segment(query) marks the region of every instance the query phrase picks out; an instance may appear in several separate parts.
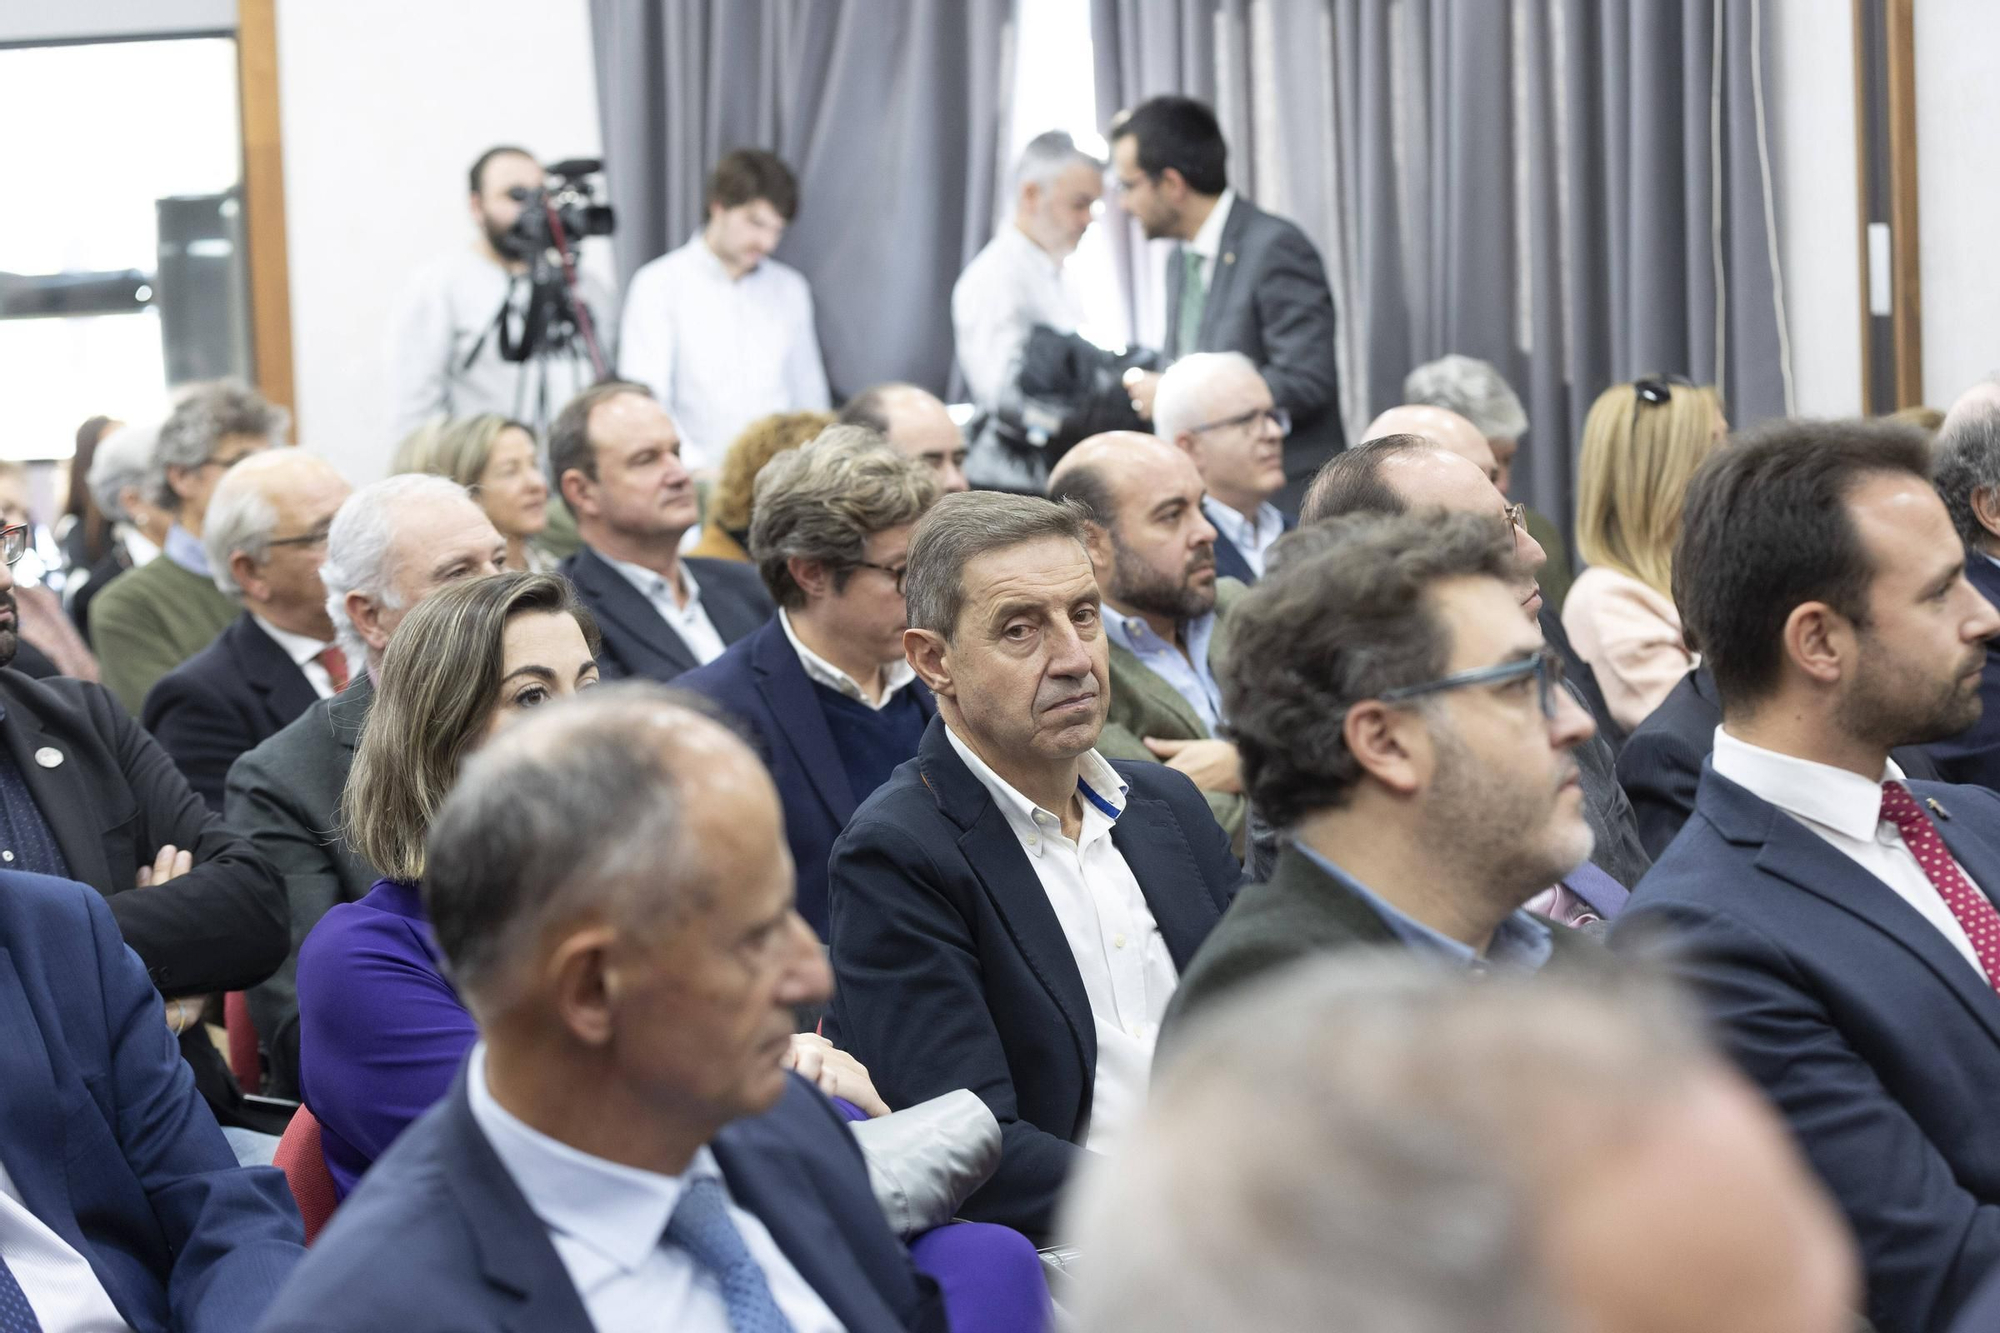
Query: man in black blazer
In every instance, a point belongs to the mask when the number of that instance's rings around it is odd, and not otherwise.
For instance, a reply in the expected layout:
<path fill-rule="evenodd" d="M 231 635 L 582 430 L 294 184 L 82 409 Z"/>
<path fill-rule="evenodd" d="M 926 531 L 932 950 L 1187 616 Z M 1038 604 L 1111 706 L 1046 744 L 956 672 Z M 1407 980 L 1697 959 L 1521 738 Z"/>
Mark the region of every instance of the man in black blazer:
<path fill-rule="evenodd" d="M 603 639 L 597 662 L 603 679 L 643 677 L 664 682 L 715 659 L 770 618 L 775 607 L 753 568 L 740 562 L 680 556 L 680 542 L 700 517 L 693 479 L 678 457 L 681 443 L 675 423 L 644 385 L 610 380 L 584 391 L 565 405 L 550 430 L 550 471 L 576 523 L 583 546 L 560 566 L 596 619 Z"/>
<path fill-rule="evenodd" d="M 1114 122 L 1111 132 L 1113 170 L 1123 209 L 1138 218 L 1148 238 L 1179 240 L 1167 270 L 1166 351 L 1171 358 L 1198 351 L 1237 351 L 1250 358 L 1292 424 L 1283 452 L 1287 486 L 1279 507 L 1294 509 L 1314 471 L 1343 447 L 1335 354 L 1335 310 L 1323 263 L 1315 246 L 1295 224 L 1265 212 L 1228 187 L 1227 146 L 1211 109 L 1192 99 L 1165 95 L 1143 103 Z M 1159 375 L 1135 372 L 1130 386 L 1136 409 L 1149 416 Z"/>
<path fill-rule="evenodd" d="M 797 913 L 775 791 L 754 755 L 726 729 L 651 684 L 612 685 L 519 724 L 477 754 L 432 826 L 423 896 L 436 939 L 483 1034 L 446 1099 L 405 1132 L 345 1202 L 263 1324 L 264 1333 L 368 1333 L 387 1328 L 602 1333 L 665 1329 L 844 1328 L 854 1333 L 944 1329 L 938 1287 L 916 1271 L 874 1201 L 859 1146 L 823 1095 L 780 1064 L 790 1045 L 793 1006 L 823 1002 L 832 980 L 817 941 Z"/>
<path fill-rule="evenodd" d="M 1934 444 L 1934 481 L 1967 553 L 1967 578 L 1980 594 L 2000 606 L 2000 388 L 1989 382 L 1971 389 L 1953 406 Z M 1961 734 L 1936 741 L 1927 749 L 1945 780 L 1978 784 L 2000 792 L 2000 639 L 1989 641 L 1980 692 L 1983 705 L 1982 718 Z"/>
<path fill-rule="evenodd" d="M 1105 761 L 1094 748 L 1109 705 L 1107 645 L 1080 507 L 986 491 L 944 497 L 918 525 L 909 552 L 907 657 L 939 707 L 917 754 L 860 808 L 835 846 L 829 871 L 830 952 L 838 982 L 828 1028 L 863 1063 L 891 1107 L 908 1106 L 961 1087 L 978 1093 L 1002 1125 L 1002 1163 L 961 1212 L 1047 1238 L 1061 1188 L 1087 1151 L 1115 1151 L 1116 1135 L 1142 1102 L 1158 1025 L 1177 980 L 1235 892 L 1241 870 L 1199 790 L 1183 775 L 1158 764 Z"/>
<path fill-rule="evenodd" d="M 1766 427 L 1710 458 L 1690 482 L 1673 575 L 1676 600 L 1713 676 L 1723 716 L 1686 825 L 1638 889 L 1613 933 L 1614 947 L 1660 953 L 1703 1002 L 1726 1049 L 1773 1100 L 1845 1213 L 1864 1253 L 1870 1322 L 1883 1333 L 1942 1329 L 2000 1259 L 2000 1137 L 1991 1128 L 2000 1057 L 2000 797 L 1984 788 L 1909 781 L 1890 759 L 1891 747 L 1949 737 L 1979 716 L 1984 640 L 2000 631 L 2000 615 L 1965 579 L 1963 552 L 1929 478 L 1930 454 L 1919 437 L 1882 422 L 1795 422 Z"/>

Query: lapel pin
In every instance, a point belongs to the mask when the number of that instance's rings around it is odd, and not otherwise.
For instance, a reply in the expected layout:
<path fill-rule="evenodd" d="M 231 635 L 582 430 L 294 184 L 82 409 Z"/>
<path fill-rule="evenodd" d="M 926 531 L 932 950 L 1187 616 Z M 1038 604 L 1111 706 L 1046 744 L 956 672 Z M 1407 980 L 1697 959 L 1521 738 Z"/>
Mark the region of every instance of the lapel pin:
<path fill-rule="evenodd" d="M 1223 259 L 1224 264 L 1231 265 L 1237 260 L 1234 252 L 1225 252 Z"/>
<path fill-rule="evenodd" d="M 64 757 L 61 751 L 53 747 L 42 747 L 35 752 L 34 757 L 39 766 L 51 769 L 58 767 L 63 763 Z"/>
<path fill-rule="evenodd" d="M 1934 798 L 1926 797 L 1926 804 L 1935 815 L 1942 819 L 1949 820 L 1951 817 L 1946 809 Z"/>

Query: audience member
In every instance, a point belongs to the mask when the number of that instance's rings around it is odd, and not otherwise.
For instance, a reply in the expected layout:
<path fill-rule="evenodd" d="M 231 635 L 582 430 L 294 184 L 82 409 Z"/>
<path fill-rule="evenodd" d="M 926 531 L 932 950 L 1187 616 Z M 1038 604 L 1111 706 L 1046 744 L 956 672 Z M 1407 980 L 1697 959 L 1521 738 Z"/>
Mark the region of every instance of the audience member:
<path fill-rule="evenodd" d="M 506 542 L 505 570 L 553 572 L 557 563 L 533 543 L 549 525 L 549 489 L 540 465 L 533 431 L 522 423 L 492 413 L 441 423 L 441 428 L 418 445 L 397 471 L 424 472 L 446 477 L 465 488 Z"/>
<path fill-rule="evenodd" d="M 684 245 L 642 266 L 631 278 L 624 309 L 620 364 L 623 377 L 647 386 L 680 430 L 687 469 L 705 478 L 720 465 L 726 446 L 753 421 L 770 413 L 828 409 L 831 401 L 817 335 L 812 295 L 805 277 L 771 257 L 797 210 L 800 196 L 793 172 L 773 154 L 759 149 L 739 148 L 722 155 L 707 180 L 705 226 Z"/>
<path fill-rule="evenodd" d="M 353 489 L 329 463 L 301 450 L 287 449 L 258 454 L 231 470 L 213 492 L 204 533 L 204 549 L 217 586 L 245 609 L 213 643 L 161 678 L 148 693 L 142 722 L 213 811 L 223 812 L 226 776 L 237 758 L 289 724 L 317 700 L 330 698 L 346 685 L 350 667 L 335 639 L 320 575 L 332 519 Z"/>
<path fill-rule="evenodd" d="M 823 1097 L 783 1067 L 795 1007 L 824 1001 L 831 978 L 816 942 L 795 910 L 776 794 L 753 755 L 722 728 L 646 686 L 624 686 L 523 722 L 483 747 L 436 817 L 424 852 L 424 907 L 449 976 L 479 1022 L 481 1038 L 443 1101 L 408 1130 L 345 1205 L 263 1327 L 269 1333 L 420 1327 L 635 1330 L 656 1328 L 945 1329 L 940 1297 L 881 1219 L 856 1143 Z"/>
<path fill-rule="evenodd" d="M 0 529 L 20 529 L 20 535 L 10 540 L 25 542 L 27 561 L 14 569 L 18 644 L 14 667 L 42 679 L 59 674 L 94 682 L 101 678 L 98 663 L 64 608 L 60 596 L 42 581 L 48 570 L 38 549 L 37 531 L 30 504 L 28 474 L 25 465 L 13 460 L 0 460 Z M 37 659 L 33 670 L 27 663 L 29 657 Z"/>
<path fill-rule="evenodd" d="M 1206 490 L 1200 507 L 1214 528 L 1217 576 L 1252 584 L 1263 572 L 1265 555 L 1277 539 L 1296 525 L 1296 519 L 1270 502 L 1284 488 L 1283 441 L 1290 428 L 1289 414 L 1274 405 L 1271 393 L 1247 356 L 1231 353 L 1192 353 L 1173 365 L 1161 379 L 1152 414 L 1157 434 L 1190 453 Z"/>
<path fill-rule="evenodd" d="M 1983 641 L 2000 632 L 2000 615 L 1965 579 L 1965 554 L 1929 478 L 1929 451 L 1903 427 L 1864 422 L 1793 422 L 1767 428 L 1709 459 L 1690 484 L 1671 583 L 1715 681 L 1723 716 L 1689 822 L 1638 889 L 1612 937 L 1621 948 L 1660 948 L 1704 1002 L 1727 1049 L 1776 1104 L 1856 1231 L 1867 1272 L 1868 1318 L 1881 1333 L 1942 1329 L 2000 1259 L 2000 1143 L 1984 1123 L 2000 1073 L 2000 915 L 1989 900 L 2000 882 L 2000 797 L 1981 787 L 1908 782 L 1887 757 L 1892 746 L 1942 740 L 1979 718 Z"/>
<path fill-rule="evenodd" d="M 1437 447 L 1466 459 L 1479 469 L 1505 500 L 1505 493 L 1501 483 L 1506 474 L 1486 438 L 1470 420 L 1450 409 L 1418 404 L 1407 404 L 1389 408 L 1374 418 L 1363 433 L 1363 442 L 1398 435 L 1415 435 L 1424 437 Z"/>
<path fill-rule="evenodd" d="M 953 420 L 945 404 L 933 394 L 911 383 L 885 383 L 868 388 L 845 404 L 838 418 L 839 424 L 866 427 L 882 435 L 891 446 L 925 464 L 935 473 L 943 493 L 957 493 L 970 488 L 964 471 L 968 450 L 961 427 Z"/>
<path fill-rule="evenodd" d="M 123 571 L 147 564 L 160 554 L 172 516 L 146 499 L 146 482 L 160 427 L 156 424 L 124 425 L 107 431 L 94 453 L 87 479 L 95 504 L 114 524 L 111 550 L 88 570 L 87 577 L 65 587 L 70 613 L 80 632 L 89 638 L 89 607 L 98 593 Z"/>
<path fill-rule="evenodd" d="M 1003 1125 L 1001 1167 L 964 1206 L 963 1216 L 1009 1224 L 1038 1239 L 1051 1231 L 1058 1192 L 1086 1150 L 1108 1152 L 1144 1098 L 1156 1028 L 1181 970 L 1224 910 L 1241 876 L 1226 839 L 1190 781 L 1156 764 L 1111 764 L 1093 750 L 1109 704 L 1106 641 L 1081 510 L 1030 497 L 980 493 L 946 496 L 919 522 L 908 555 L 906 656 L 939 705 L 917 756 L 861 806 L 834 847 L 829 876 L 831 958 L 838 979 L 828 1032 L 863 1061 L 892 1108 L 963 1087 L 978 1093 Z"/>
<path fill-rule="evenodd" d="M 1966 576 L 1974 588 L 1989 601 L 2000 605 L 2000 394 L 1991 382 L 1966 395 L 1953 409 L 1937 436 L 1934 454 L 1936 484 L 1967 554 Z M 1983 706 L 1979 721 L 1959 735 L 1940 739 L 1928 748 L 1945 780 L 1978 784 L 2000 791 L 2000 640 L 1989 641 L 1980 692 Z"/>
<path fill-rule="evenodd" d="M 283 875 L 290 922 L 288 957 L 280 970 L 247 998 L 268 1062 L 267 1091 L 278 1096 L 297 1096 L 297 1008 L 294 987 L 296 950 L 331 905 L 362 898 L 379 875 L 338 833 L 338 806 L 373 697 L 373 680 L 392 634 L 413 607 L 445 585 L 498 571 L 505 543 L 464 489 L 444 478 L 401 474 L 362 488 L 342 504 L 329 531 L 320 577 L 326 591 L 326 607 L 351 674 L 345 690 L 314 703 L 291 724 L 248 751 L 230 769 L 225 788 L 225 810 L 230 826 L 244 832 Z"/>
<path fill-rule="evenodd" d="M 1580 455 L 1576 530 L 1578 550 L 1589 567 L 1578 577 L 1562 610 L 1563 625 L 1577 653 L 1590 665 L 1619 728 L 1628 733 L 1658 706 L 1697 660 L 1685 640 L 1669 577 L 1688 481 L 1702 461 L 1722 444 L 1727 429 L 1713 392 L 1672 377 L 1652 377 L 1608 389 L 1596 399 L 1586 419 Z"/>
<path fill-rule="evenodd" d="M 1192 1026 L 1156 1079 L 1155 1094 L 1115 1171 L 1102 1171 L 1076 1199 L 1074 1232 L 1089 1259 L 1073 1309 L 1083 1333 L 1300 1333 L 1321 1329 L 1480 1333 L 1847 1333 L 1857 1289 L 1853 1244 L 1768 1109 L 1704 1044 L 1677 997 L 1647 981 L 1492 978 L 1477 986 L 1402 959 L 1317 963 L 1219 1007 Z"/>
<path fill-rule="evenodd" d="M 73 451 L 66 472 L 66 500 L 55 534 L 63 556 L 66 593 L 72 580 L 81 582 L 98 563 L 113 553 L 113 519 L 98 507 L 87 481 L 99 442 L 126 424 L 101 414 L 84 421 L 76 432 Z"/>
<path fill-rule="evenodd" d="M 1313 472 L 1343 446 L 1335 355 L 1335 311 L 1323 263 L 1313 243 L 1292 223 L 1267 213 L 1229 187 L 1226 170 L 1227 146 L 1211 109 L 1183 96 L 1154 97 L 1120 117 L 1111 127 L 1112 164 L 1121 206 L 1140 222 L 1147 238 L 1179 241 L 1167 270 L 1166 350 L 1171 358 L 1197 351 L 1237 351 L 1249 357 L 1294 425 L 1283 450 L 1288 489 L 1279 497 L 1280 508 L 1294 508 Z M 1139 371 L 1129 383 L 1136 411 L 1150 416 L 1160 376 Z"/>
<path fill-rule="evenodd" d="M 690 557 L 751 562 L 748 545 L 758 474 L 778 454 L 800 447 L 836 421 L 830 412 L 775 413 L 753 422 L 729 445 L 707 502 L 698 540 L 687 552 Z"/>
<path fill-rule="evenodd" d="M 913 527 L 939 496 L 932 472 L 886 446 L 880 436 L 863 428 L 834 426 L 812 443 L 774 459 L 760 474 L 750 543 L 765 585 L 780 608 L 775 618 L 715 661 L 681 677 L 677 685 L 711 698 L 750 730 L 770 769 L 783 806 L 785 831 L 797 873 L 797 910 L 823 939 L 827 930 L 827 863 L 833 844 L 858 806 L 915 754 L 937 705 L 904 656 L 906 609 L 902 589 Z"/>
<path fill-rule="evenodd" d="M 289 415 L 240 383 L 218 382 L 197 386 L 183 397 L 160 428 L 146 480 L 149 501 L 173 514 L 159 557 L 116 577 L 92 603 L 90 633 L 108 689 L 135 715 L 142 710 L 146 693 L 159 678 L 212 642 L 238 615 L 238 606 L 216 586 L 202 543 L 205 514 L 212 491 L 229 468 L 249 455 L 282 443 Z"/>
<path fill-rule="evenodd" d="M 1230 612 L 1244 586 L 1216 577 L 1216 531 L 1202 512 L 1203 481 L 1188 455 L 1154 437 L 1113 432 L 1081 442 L 1060 461 L 1051 476 L 1051 498 L 1078 503 L 1088 515 L 1087 547 L 1096 584 L 1102 595 L 1101 624 L 1106 640 L 1109 704 L 1096 750 L 1110 759 L 1159 761 L 1184 773 L 1202 790 L 1214 815 L 1240 853 L 1245 837 L 1245 806 L 1235 746 L 1220 736 L 1225 718 L 1215 667 L 1226 650 Z"/>

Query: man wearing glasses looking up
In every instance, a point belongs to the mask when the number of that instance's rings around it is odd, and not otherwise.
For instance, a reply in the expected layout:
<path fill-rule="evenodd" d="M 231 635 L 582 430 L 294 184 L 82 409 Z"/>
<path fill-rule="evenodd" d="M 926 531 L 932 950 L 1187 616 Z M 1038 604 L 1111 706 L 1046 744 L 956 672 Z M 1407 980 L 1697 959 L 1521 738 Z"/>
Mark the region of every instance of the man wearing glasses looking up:
<path fill-rule="evenodd" d="M 1214 544 L 1217 575 L 1253 584 L 1263 571 L 1265 554 L 1283 533 L 1294 528 L 1297 519 L 1270 502 L 1284 487 L 1283 445 L 1291 425 L 1289 412 L 1275 405 L 1270 390 L 1246 355 L 1229 353 L 1195 353 L 1177 362 L 1163 374 L 1154 406 L 1155 433 L 1189 453 L 1207 490 L 1200 507 L 1218 534 Z"/>

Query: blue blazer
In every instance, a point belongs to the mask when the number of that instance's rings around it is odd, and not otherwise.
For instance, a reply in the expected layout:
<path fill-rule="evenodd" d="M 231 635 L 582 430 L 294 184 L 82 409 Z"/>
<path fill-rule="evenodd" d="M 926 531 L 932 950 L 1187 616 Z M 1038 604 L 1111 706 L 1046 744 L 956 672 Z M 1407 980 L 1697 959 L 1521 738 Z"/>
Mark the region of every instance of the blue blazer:
<path fill-rule="evenodd" d="M 448 1096 L 405 1133 L 339 1210 L 259 1330 L 263 1333 L 374 1333 L 390 1328 L 449 1333 L 593 1333 L 593 1327 L 548 1234 L 472 1117 L 462 1070 Z M 711 1146 L 735 1201 L 760 1219 L 793 1265 L 852 1333 L 946 1328 L 936 1284 L 916 1271 L 873 1200 L 859 1147 L 828 1101 L 795 1075 L 771 1112 L 724 1127 Z"/>
<path fill-rule="evenodd" d="M 1771 1097 L 1845 1213 L 1861 1245 L 1869 1289 L 1867 1316 L 1881 1333 L 1921 1333 L 1944 1328 L 1982 1279 L 2000 1265 L 2000 996 L 1939 932 L 1901 898 L 1804 825 L 1716 772 L 1705 763 L 1692 817 L 1637 890 L 1611 933 L 1614 948 L 1658 950 L 1703 1001 L 1732 1057 Z M 1936 826 L 1953 855 L 1988 895 L 2000 890 L 2000 796 L 1976 787 L 1913 781 L 1911 792 L 1943 807 Z"/>
<path fill-rule="evenodd" d="M 603 640 L 597 660 L 602 680 L 641 676 L 666 683 L 699 664 L 682 639 L 636 587 L 586 544 L 559 565 L 597 622 Z M 735 561 L 686 557 L 684 562 L 701 587 L 701 604 L 725 644 L 732 644 L 751 634 L 776 611 L 753 565 Z"/>
<path fill-rule="evenodd" d="M 1233 542 L 1218 528 L 1214 549 L 1217 577 L 1235 579 L 1247 585 L 1256 583 L 1257 576 Z M 1293 514 L 1281 511 L 1282 530 L 1287 533 L 1297 528 L 1298 520 Z"/>
<path fill-rule="evenodd" d="M 318 694 L 301 669 L 246 611 L 209 645 L 156 682 L 145 697 L 141 721 L 214 813 L 223 814 L 226 777 L 236 759 L 288 725 L 318 701 Z"/>
<path fill-rule="evenodd" d="M 955 753 L 941 718 L 932 720 L 916 757 L 861 806 L 835 846 L 830 868 L 830 949 L 837 982 L 826 1033 L 863 1062 L 888 1105 L 900 1109 L 963 1087 L 981 1095 L 1002 1126 L 1002 1163 L 960 1210 L 967 1219 L 1004 1223 L 1041 1240 L 1050 1234 L 1059 1193 L 1085 1151 L 1076 1144 L 1090 1113 L 1096 1053 L 1092 1011 L 1066 937 L 1026 854 L 988 791 Z M 1202 794 L 1185 776 L 1158 763 L 1112 761 L 1130 791 L 1112 835 L 1146 897 L 1177 970 L 1184 972 L 1242 882 L 1241 868 Z"/>
<path fill-rule="evenodd" d="M 1984 708 L 1980 720 L 1962 734 L 1926 747 L 1945 780 L 1978 785 L 2000 792 L 2000 639 L 1988 640 L 1986 660 L 1982 673 L 1980 695 Z M 2000 606 L 2000 568 L 1981 552 L 1967 552 L 1967 578 L 1988 601 Z"/>
<path fill-rule="evenodd" d="M 866 793 L 854 793 L 813 685 L 775 615 L 760 630 L 732 646 L 724 656 L 677 679 L 676 685 L 708 696 L 753 731 L 781 797 L 787 838 L 796 869 L 798 909 L 824 940 L 827 929 L 827 862 L 835 841 Z M 935 698 L 921 680 L 908 684 L 927 720 L 936 714 Z"/>
<path fill-rule="evenodd" d="M 282 1174 L 273 1168 L 241 1168 L 196 1088 L 162 1015 L 160 998 L 138 957 L 125 945 L 102 895 L 82 884 L 38 875 L 0 871 L 0 1092 L 0 1159 L 27 1209 L 86 1258 L 123 1319 L 139 1333 L 237 1333 L 255 1324 L 303 1255 L 301 1222 Z"/>

